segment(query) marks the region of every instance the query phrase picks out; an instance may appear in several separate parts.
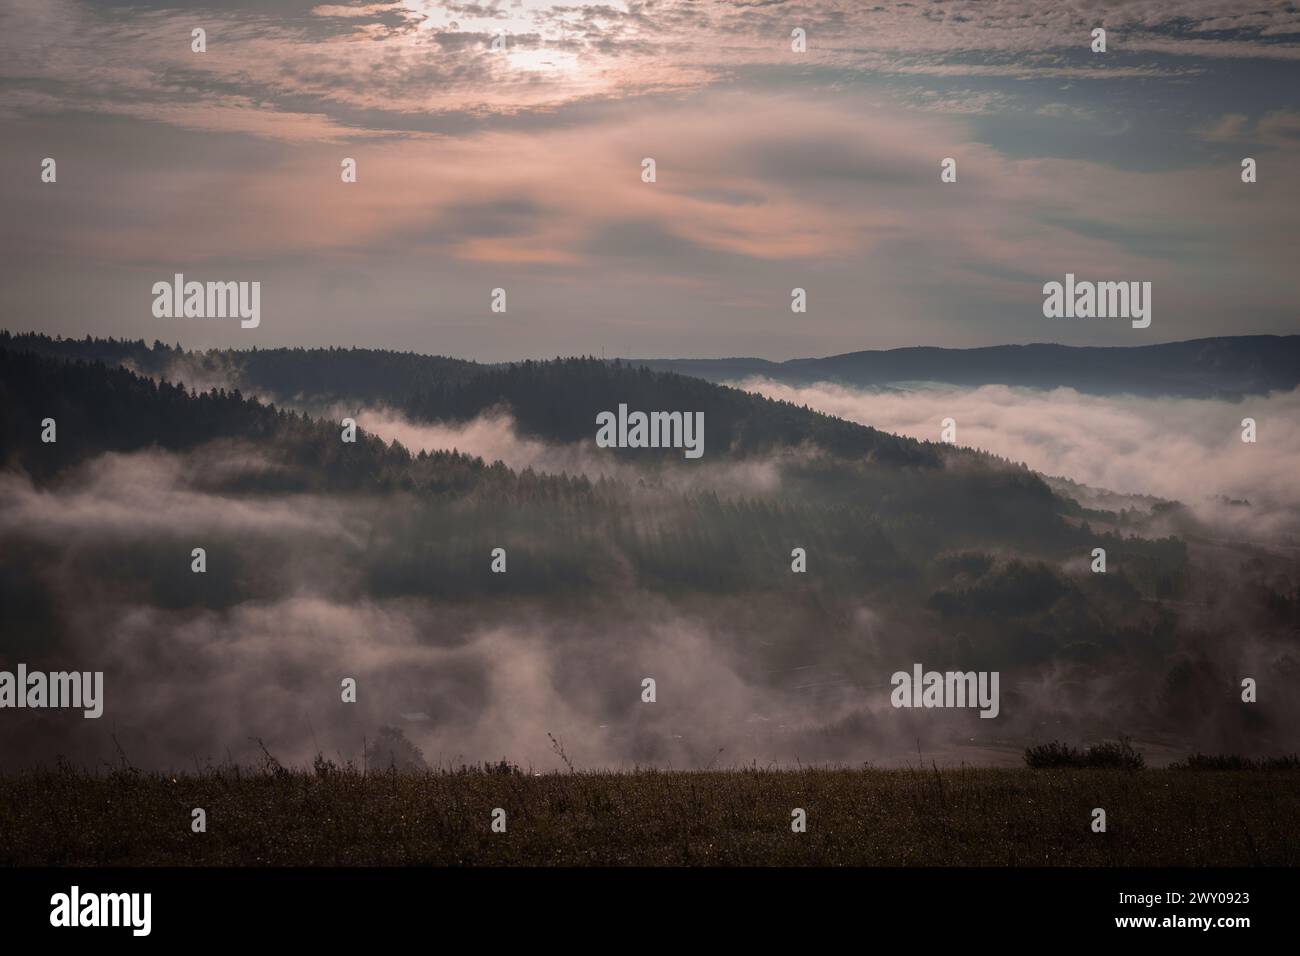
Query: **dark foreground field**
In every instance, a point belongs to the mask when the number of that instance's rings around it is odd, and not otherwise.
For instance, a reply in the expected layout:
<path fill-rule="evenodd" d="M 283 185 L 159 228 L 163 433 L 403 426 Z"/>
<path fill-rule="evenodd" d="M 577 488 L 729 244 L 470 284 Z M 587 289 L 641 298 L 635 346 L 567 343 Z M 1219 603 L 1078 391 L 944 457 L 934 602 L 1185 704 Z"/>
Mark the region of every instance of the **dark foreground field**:
<path fill-rule="evenodd" d="M 528 775 L 507 771 L 420 774 L 214 771 L 171 777 L 126 770 L 93 776 L 64 769 L 0 777 L 0 865 L 619 865 L 1158 865 L 1294 865 L 1300 862 L 1300 772 L 1145 770 L 840 770 L 594 773 Z M 1093 833 L 1090 824 L 1094 807 L 1106 809 L 1107 833 Z M 791 810 L 807 810 L 807 833 L 791 832 Z M 192 809 L 206 810 L 207 833 L 191 832 Z M 506 810 L 507 833 L 492 832 L 493 808 Z"/>

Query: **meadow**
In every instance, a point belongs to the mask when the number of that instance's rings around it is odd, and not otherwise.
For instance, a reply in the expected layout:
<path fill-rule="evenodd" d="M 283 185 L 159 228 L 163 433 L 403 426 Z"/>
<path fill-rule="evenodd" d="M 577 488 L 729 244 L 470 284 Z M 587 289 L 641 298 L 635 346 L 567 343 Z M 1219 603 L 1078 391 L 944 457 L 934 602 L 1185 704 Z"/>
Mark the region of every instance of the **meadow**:
<path fill-rule="evenodd" d="M 212 768 L 172 776 L 124 768 L 95 773 L 64 766 L 0 776 L 0 865 L 11 866 L 341 866 L 438 865 L 467 866 L 626 865 L 653 866 L 1235 866 L 1300 864 L 1300 770 L 937 769 L 831 768 L 529 773 L 507 764 L 419 773 L 369 772 L 318 761 L 315 770 Z M 1092 832 L 1092 810 L 1106 809 L 1107 832 Z M 793 809 L 806 810 L 806 832 L 792 832 Z M 206 812 L 206 832 L 192 832 L 193 809 Z M 492 832 L 494 809 L 505 810 L 505 832 Z"/>

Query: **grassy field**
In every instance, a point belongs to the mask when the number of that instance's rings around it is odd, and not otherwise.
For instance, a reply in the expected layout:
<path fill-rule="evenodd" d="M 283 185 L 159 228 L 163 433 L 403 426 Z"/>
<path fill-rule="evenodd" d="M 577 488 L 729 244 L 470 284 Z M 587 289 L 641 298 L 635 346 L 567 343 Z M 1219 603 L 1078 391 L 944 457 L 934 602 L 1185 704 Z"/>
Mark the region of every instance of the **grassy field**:
<path fill-rule="evenodd" d="M 1300 771 L 1080 770 L 981 769 L 921 770 L 833 769 L 524 774 L 505 768 L 421 774 L 220 770 L 172 777 L 127 770 L 90 774 L 65 768 L 0 777 L 0 865 L 993 865 L 1295 865 L 1300 863 Z M 1095 806 L 1107 810 L 1107 833 L 1093 833 L 1090 824 Z M 191 832 L 191 811 L 198 806 L 207 812 L 207 832 Z M 807 811 L 807 832 L 791 832 L 792 809 Z M 492 810 L 506 810 L 506 833 L 491 832 Z"/>

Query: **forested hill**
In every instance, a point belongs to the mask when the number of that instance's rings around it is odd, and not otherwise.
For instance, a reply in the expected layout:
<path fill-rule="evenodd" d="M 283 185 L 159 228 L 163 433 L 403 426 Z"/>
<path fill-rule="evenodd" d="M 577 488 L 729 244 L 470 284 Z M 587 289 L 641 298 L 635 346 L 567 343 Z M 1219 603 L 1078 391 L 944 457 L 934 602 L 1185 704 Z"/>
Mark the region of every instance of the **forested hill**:
<path fill-rule="evenodd" d="M 412 457 L 406 449 L 360 432 L 355 443 L 342 443 L 338 425 L 270 406 L 233 390 L 190 391 L 181 385 L 156 381 L 98 362 L 71 361 L 0 347 L 0 467 L 20 467 L 39 481 L 107 452 L 127 453 L 152 448 L 182 452 L 219 440 L 244 443 L 273 452 L 282 468 L 257 475 L 247 490 L 282 491 L 419 489 L 429 491 L 466 491 L 490 480 L 503 481 L 511 475 L 504 467 L 489 468 L 479 460 L 448 452 Z M 42 441 L 44 420 L 54 420 L 56 441 Z"/>
<path fill-rule="evenodd" d="M 0 348 L 0 470 L 27 476 L 39 487 L 60 488 L 86 481 L 107 454 L 166 453 L 189 485 L 232 501 L 307 493 L 412 502 L 391 533 L 393 555 L 368 558 L 386 589 L 409 577 L 427 591 L 431 542 L 438 542 L 439 588 L 482 587 L 475 556 L 507 541 L 513 555 L 532 554 L 537 590 L 587 586 L 608 569 L 630 567 L 660 588 L 762 588 L 787 580 L 790 540 L 818 551 L 822 580 L 849 587 L 885 584 L 946 567 L 932 564 L 941 553 L 970 548 L 1060 561 L 1103 539 L 1065 517 L 1079 508 L 1054 494 L 1036 474 L 986 456 L 903 439 L 696 380 L 588 360 L 524 363 L 412 401 L 427 414 L 462 415 L 508 396 L 532 429 L 566 438 L 591 438 L 557 410 L 573 407 L 575 420 L 591 423 L 585 403 L 603 404 L 615 393 L 651 408 L 691 402 L 716 419 L 735 445 L 755 451 L 782 441 L 816 439 L 863 454 L 782 454 L 770 459 L 780 478 L 767 492 L 733 487 L 725 451 L 704 463 L 626 459 L 612 476 L 534 474 L 444 450 L 415 453 L 359 430 L 356 443 L 341 442 L 340 423 L 274 407 L 234 390 L 199 391 L 143 377 L 121 367 Z M 1149 589 L 1177 574 L 1181 555 L 1165 544 L 1113 539 L 1107 545 L 1127 562 L 1129 580 Z M 657 481 L 665 469 L 687 480 L 665 495 Z M 1039 587 L 1021 566 L 1006 568 L 1016 586 Z M 54 419 L 57 441 L 42 441 L 46 419 Z"/>
<path fill-rule="evenodd" d="M 887 464 L 934 467 L 942 464 L 944 450 L 934 445 L 893 435 L 798 406 L 695 378 L 595 359 L 573 358 L 542 362 L 525 362 L 486 370 L 466 382 L 448 382 L 420 393 L 399 405 L 411 418 L 424 421 L 461 421 L 471 419 L 498 405 L 509 408 L 521 432 L 550 441 L 568 443 L 593 438 L 597 414 L 626 404 L 629 410 L 703 412 L 705 429 L 705 455 L 744 456 L 809 445 L 840 456 Z M 641 449 L 623 451 L 624 455 L 680 457 L 680 451 Z"/>
<path fill-rule="evenodd" d="M 485 368 L 472 361 L 406 352 L 350 348 L 292 348 L 190 351 L 156 341 L 151 346 L 140 340 L 54 338 L 41 334 L 0 332 L 0 347 L 62 358 L 121 365 L 152 378 L 184 383 L 205 390 L 211 385 L 266 396 L 278 404 L 320 407 L 336 401 L 396 402 L 420 390 L 443 383 L 466 381 Z"/>
<path fill-rule="evenodd" d="M 669 634 L 671 653 L 727 654 L 764 699 L 811 709 L 793 725 L 855 737 L 863 726 L 823 716 L 821 696 L 790 686 L 791 675 L 812 660 L 855 695 L 906 662 L 999 669 L 1009 689 L 1039 666 L 1069 666 L 1072 679 L 1127 700 L 1109 687 L 1125 669 L 1142 688 L 1175 666 L 1171 656 L 1193 569 L 1182 541 L 1121 536 L 1114 515 L 1080 512 L 1033 473 L 981 455 L 897 438 L 693 379 L 589 360 L 525 363 L 422 393 L 408 403 L 421 414 L 455 418 L 507 400 L 527 429 L 589 446 L 558 460 L 577 462 L 582 475 L 540 474 L 438 449 L 416 453 L 358 430 L 356 443 L 344 442 L 339 420 L 282 409 L 233 389 L 200 390 L 147 378 L 122 367 L 0 347 L 0 597 L 12 659 L 68 659 L 123 641 L 128 629 L 201 681 L 206 669 L 188 654 L 227 655 L 254 626 L 266 629 L 257 657 L 334 661 L 328 621 L 351 633 L 368 659 L 387 656 L 388 623 L 408 614 L 419 640 L 448 648 L 428 672 L 428 701 L 454 688 L 457 650 L 496 635 L 513 626 L 548 653 L 578 634 L 577 660 L 634 660 L 642 641 Z M 696 407 L 713 424 L 703 460 L 644 457 L 591 448 L 592 409 L 619 399 L 649 408 Z M 1105 575 L 1086 573 L 1082 560 L 1100 546 L 1113 564 Z M 1233 663 L 1203 678 L 1219 687 L 1239 669 Z M 479 678 L 472 672 L 458 698 L 475 700 Z M 844 454 L 808 453 L 812 441 L 843 447 Z M 762 456 L 759 449 L 797 440 L 796 448 Z M 1253 635 L 1286 625 L 1251 619 Z M 190 562 L 201 547 L 208 565 L 199 575 Z M 509 556 L 508 575 L 492 567 L 497 553 Z M 1202 708 L 1199 683 L 1183 694 Z M 1269 607 L 1291 607 L 1262 589 Z M 57 441 L 42 440 L 53 418 Z M 585 665 L 566 670 L 585 681 Z"/>
<path fill-rule="evenodd" d="M 2 333 L 0 347 L 60 359 L 78 359 L 123 367 L 155 379 L 181 383 L 205 393 L 212 388 L 266 396 L 277 404 L 322 415 L 387 405 L 420 422 L 463 422 L 498 409 L 510 411 L 521 433 L 550 442 L 569 443 L 595 438 L 597 414 L 627 404 L 629 411 L 704 412 L 706 457 L 743 456 L 808 445 L 840 456 L 896 465 L 938 467 L 947 456 L 970 457 L 975 453 L 920 442 L 696 378 L 583 357 L 494 367 L 453 359 L 358 349 L 287 349 L 191 352 L 157 342 L 151 347 L 140 341 L 54 339 L 43 335 Z M 614 457 L 681 458 L 680 449 L 609 450 Z"/>

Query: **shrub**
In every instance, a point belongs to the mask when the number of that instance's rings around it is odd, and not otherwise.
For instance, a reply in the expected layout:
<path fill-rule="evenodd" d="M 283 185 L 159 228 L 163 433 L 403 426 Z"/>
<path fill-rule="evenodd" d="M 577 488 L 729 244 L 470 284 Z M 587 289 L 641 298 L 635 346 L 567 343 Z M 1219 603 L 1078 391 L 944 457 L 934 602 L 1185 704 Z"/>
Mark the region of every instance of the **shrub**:
<path fill-rule="evenodd" d="M 1027 748 L 1024 755 L 1025 764 L 1032 769 L 1048 769 L 1071 768 L 1140 770 L 1146 765 L 1143 756 L 1133 748 L 1128 737 L 1121 735 L 1118 741 L 1095 744 L 1083 750 L 1056 741 Z"/>
<path fill-rule="evenodd" d="M 1026 748 L 1024 756 L 1025 762 L 1030 768 L 1037 769 L 1072 767 L 1082 766 L 1083 753 L 1077 749 L 1053 740 L 1051 743 L 1034 746 Z"/>

